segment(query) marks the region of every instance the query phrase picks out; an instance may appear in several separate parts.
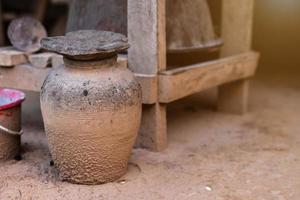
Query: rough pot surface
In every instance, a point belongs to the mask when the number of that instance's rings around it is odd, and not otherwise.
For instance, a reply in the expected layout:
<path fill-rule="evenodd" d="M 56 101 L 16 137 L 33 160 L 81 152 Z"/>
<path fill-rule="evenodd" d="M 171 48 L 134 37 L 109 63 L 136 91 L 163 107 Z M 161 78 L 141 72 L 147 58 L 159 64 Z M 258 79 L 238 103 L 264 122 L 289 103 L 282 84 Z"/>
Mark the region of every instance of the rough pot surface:
<path fill-rule="evenodd" d="M 98 184 L 113 181 L 125 174 L 129 157 L 138 132 L 141 114 L 141 90 L 133 75 L 128 69 L 117 66 L 116 57 L 96 62 L 73 61 L 65 59 L 66 67 L 63 66 L 52 71 L 47 78 L 42 88 L 41 97 L 42 112 L 43 116 L 50 149 L 55 165 L 58 169 L 62 179 L 75 183 L 90 184 Z"/>
<path fill-rule="evenodd" d="M 128 40 L 124 35 L 107 31 L 85 30 L 79 30 L 81 31 L 70 32 L 65 36 L 51 37 L 42 39 L 41 42 L 42 47 L 50 51 L 53 51 L 63 55 L 71 59 L 78 60 L 97 60 L 106 58 L 111 57 L 119 52 L 121 52 L 129 47 Z"/>
<path fill-rule="evenodd" d="M 117 65 L 117 53 L 128 48 L 127 38 L 121 34 L 106 32 L 85 30 L 85 31 L 70 32 L 66 36 L 46 38 L 41 41 L 42 46 L 47 49 L 64 55 L 65 66 L 54 69 L 45 80 L 41 93 L 41 107 L 50 149 L 54 162 L 60 173 L 61 178 L 74 183 L 89 184 L 96 184 L 114 181 L 124 175 L 127 169 L 128 160 L 139 129 L 141 114 L 141 89 L 133 74 L 128 69 Z"/>

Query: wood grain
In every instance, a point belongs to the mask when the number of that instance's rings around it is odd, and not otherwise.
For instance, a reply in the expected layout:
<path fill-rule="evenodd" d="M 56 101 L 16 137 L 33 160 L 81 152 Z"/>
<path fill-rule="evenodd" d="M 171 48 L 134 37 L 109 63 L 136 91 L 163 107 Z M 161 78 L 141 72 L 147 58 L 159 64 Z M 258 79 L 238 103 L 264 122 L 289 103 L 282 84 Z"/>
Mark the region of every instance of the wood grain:
<path fill-rule="evenodd" d="M 23 64 L 27 62 L 27 57 L 25 53 L 21 51 L 14 49 L 16 48 L 10 47 L 4 47 L 0 48 L 0 66 L 5 67 L 11 67 L 15 65 Z"/>
<path fill-rule="evenodd" d="M 42 68 L 51 67 L 52 65 L 52 58 L 58 54 L 52 53 L 48 53 L 48 52 L 46 53 L 42 53 L 32 54 L 28 56 L 28 59 L 31 65 L 35 67 Z"/>
<path fill-rule="evenodd" d="M 252 43 L 253 21 L 254 0 L 245 0 L 241 1 L 231 0 L 223 0 L 222 11 L 222 37 L 224 40 L 224 45 L 221 51 L 221 56 L 225 57 L 242 53 L 250 51 Z M 219 87 L 218 110 L 228 113 L 239 114 L 244 114 L 247 110 L 248 104 L 248 100 L 249 80 L 245 79 L 225 84 Z"/>
<path fill-rule="evenodd" d="M 131 70 L 138 74 L 152 75 L 156 76 L 160 72 L 166 70 L 166 21 L 165 17 L 166 5 L 166 0 L 128 0 L 128 36 L 131 47 L 128 51 L 128 63 Z M 167 146 L 166 105 L 159 103 L 157 98 L 155 104 L 151 105 L 144 105 L 143 108 L 142 121 L 139 136 L 135 145 L 138 147 L 146 148 L 153 151 L 163 151 Z M 155 92 L 155 89 L 151 91 Z"/>
<path fill-rule="evenodd" d="M 258 54 L 253 52 L 242 54 L 209 62 L 167 71 L 160 73 L 159 78 L 159 101 L 162 103 L 169 103 L 195 93 L 230 82 L 237 80 L 244 79 L 253 76 L 255 72 L 257 65 L 258 58 Z"/>

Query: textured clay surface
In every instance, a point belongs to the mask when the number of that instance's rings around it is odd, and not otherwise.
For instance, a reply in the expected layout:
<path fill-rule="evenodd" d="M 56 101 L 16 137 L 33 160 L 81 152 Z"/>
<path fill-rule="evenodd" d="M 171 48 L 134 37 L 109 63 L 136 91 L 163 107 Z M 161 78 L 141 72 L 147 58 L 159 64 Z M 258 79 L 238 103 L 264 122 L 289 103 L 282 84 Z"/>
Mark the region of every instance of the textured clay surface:
<path fill-rule="evenodd" d="M 11 135 L 4 132 L 0 130 L 0 160 L 6 160 L 11 159 L 18 155 L 20 150 L 20 136 Z M 6 128 L 7 128 L 14 131 L 19 131 L 21 128 L 21 108 L 22 107 L 18 106 L 9 109 L 0 111 L 0 124 Z"/>
<path fill-rule="evenodd" d="M 58 169 L 61 178 L 70 182 L 86 184 L 97 184 L 116 180 L 125 174 L 129 157 L 138 132 L 141 114 L 141 90 L 139 85 L 135 80 L 133 74 L 125 68 L 116 66 L 116 56 L 115 58 L 97 62 L 79 62 L 65 60 L 68 66 L 58 68 L 51 72 L 47 78 L 42 88 L 41 97 L 41 105 L 50 151 L 55 165 Z"/>
<path fill-rule="evenodd" d="M 79 60 L 89 60 L 98 59 L 111 56 L 129 48 L 128 39 L 124 35 L 116 33 L 104 31 L 88 30 L 79 30 L 81 31 L 70 32 L 66 34 L 66 36 L 51 37 L 43 38 L 41 42 L 42 47 L 50 51 L 56 52 L 72 59 Z"/>

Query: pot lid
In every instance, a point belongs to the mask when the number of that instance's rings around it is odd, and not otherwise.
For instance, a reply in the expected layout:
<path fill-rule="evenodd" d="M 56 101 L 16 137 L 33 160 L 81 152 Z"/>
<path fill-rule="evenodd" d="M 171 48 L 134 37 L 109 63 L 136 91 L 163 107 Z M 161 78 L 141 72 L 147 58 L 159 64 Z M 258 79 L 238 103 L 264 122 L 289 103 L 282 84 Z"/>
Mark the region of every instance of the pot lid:
<path fill-rule="evenodd" d="M 0 111 L 3 110 L 5 110 L 16 106 L 21 104 L 25 99 L 25 94 L 22 92 L 17 90 L 9 89 L 0 88 Z"/>
<path fill-rule="evenodd" d="M 79 30 L 81 31 L 70 32 L 65 35 L 67 36 L 50 37 L 46 37 L 41 40 L 41 45 L 44 49 L 61 54 L 68 58 L 75 60 L 94 60 L 107 58 L 117 54 L 129 48 L 128 39 L 124 35 L 117 33 L 105 31 L 87 30 Z"/>

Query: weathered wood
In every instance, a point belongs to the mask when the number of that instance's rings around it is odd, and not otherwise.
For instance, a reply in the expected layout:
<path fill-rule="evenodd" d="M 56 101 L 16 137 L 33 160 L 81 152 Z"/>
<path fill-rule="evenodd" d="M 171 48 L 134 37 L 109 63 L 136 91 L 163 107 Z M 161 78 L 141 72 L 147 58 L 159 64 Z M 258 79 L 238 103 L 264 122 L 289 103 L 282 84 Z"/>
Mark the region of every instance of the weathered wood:
<path fill-rule="evenodd" d="M 249 52 L 244 54 L 238 55 L 209 62 L 171 70 L 160 73 L 159 78 L 159 101 L 162 103 L 169 103 L 179 99 L 203 90 L 224 84 L 229 82 L 247 78 L 253 76 L 255 72 L 257 65 L 258 58 L 258 54 L 253 52 Z"/>
<path fill-rule="evenodd" d="M 31 65 L 35 67 L 42 68 L 51 67 L 52 65 L 52 57 L 56 56 L 58 54 L 52 53 L 47 53 L 49 52 L 45 53 L 32 54 L 28 56 L 28 59 Z"/>
<path fill-rule="evenodd" d="M 155 75 L 136 74 L 135 73 L 136 78 L 140 84 L 142 88 L 143 94 L 143 103 L 146 104 L 156 104 L 156 103 L 158 99 L 158 79 L 156 75 Z"/>
<path fill-rule="evenodd" d="M 224 57 L 238 54 L 250 51 L 252 42 L 252 32 L 253 16 L 254 0 L 246 0 L 242 1 L 230 0 L 223 0 L 222 9 L 222 37 L 224 40 L 224 45 L 221 51 L 221 56 Z M 221 111 L 225 111 L 229 113 L 243 113 L 247 110 L 248 100 L 248 90 L 249 84 L 247 79 L 246 79 L 224 85 L 219 87 L 219 98 L 218 109 Z"/>
<path fill-rule="evenodd" d="M 159 71 L 164 71 L 166 68 L 166 35 L 165 8 L 166 4 L 165 0 L 128 0 L 128 36 L 131 47 L 128 52 L 129 68 L 136 73 L 150 75 L 157 75 Z M 139 136 L 137 140 L 136 146 L 149 149 L 153 151 L 161 151 L 167 147 L 166 109 L 166 105 L 160 104 L 157 100 L 156 103 L 152 105 L 144 105 L 143 110 L 142 121 Z"/>
<path fill-rule="evenodd" d="M 155 68 L 158 68 L 158 72 L 165 71 L 167 67 L 167 54 L 166 27 L 166 0 L 159 0 L 155 3 L 157 3 L 157 28 L 157 50 L 156 48 L 157 54 L 157 60 L 158 66 Z"/>
<path fill-rule="evenodd" d="M 218 105 L 219 111 L 224 112 L 236 114 L 245 114 L 247 111 L 248 99 L 249 85 L 249 81 L 246 79 L 242 80 L 240 80 L 233 82 L 225 84 L 219 87 L 219 96 Z"/>
<path fill-rule="evenodd" d="M 162 151 L 166 148 L 167 144 L 167 135 L 165 131 L 167 128 L 166 112 L 166 108 L 160 104 L 157 103 L 153 105 L 148 105 L 144 104 L 143 107 L 143 112 L 140 131 L 139 136 L 136 143 L 136 147 L 144 148 L 148 149 L 152 151 Z"/>
<path fill-rule="evenodd" d="M 117 62 L 124 67 L 128 68 L 128 59 L 127 54 L 119 54 L 118 57 L 118 61 Z"/>
<path fill-rule="evenodd" d="M 35 91 L 39 92 L 44 81 L 50 69 L 48 68 L 35 68 L 28 64 L 23 64 L 21 65 L 16 66 L 13 68 L 0 68 L 0 87 L 14 88 L 17 89 L 24 90 Z"/>
<path fill-rule="evenodd" d="M 22 64 L 27 62 L 27 58 L 25 53 L 21 51 L 19 51 L 12 47 L 3 47 L 1 48 L 0 49 L 0 66 L 5 67 L 11 67 L 15 65 Z"/>
<path fill-rule="evenodd" d="M 64 65 L 63 56 L 58 54 L 56 54 L 52 56 L 52 60 L 51 62 L 52 64 L 53 69 L 54 68 L 61 67 L 59 66 Z"/>
<path fill-rule="evenodd" d="M 165 0 L 129 0 L 128 3 L 128 34 L 129 42 L 131 46 L 128 52 L 129 68 L 133 70 L 135 73 L 148 74 L 156 74 L 160 71 L 165 69 L 166 63 L 166 58 L 165 23 L 165 10 L 159 9 L 165 6 Z"/>

